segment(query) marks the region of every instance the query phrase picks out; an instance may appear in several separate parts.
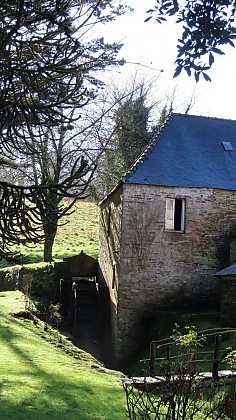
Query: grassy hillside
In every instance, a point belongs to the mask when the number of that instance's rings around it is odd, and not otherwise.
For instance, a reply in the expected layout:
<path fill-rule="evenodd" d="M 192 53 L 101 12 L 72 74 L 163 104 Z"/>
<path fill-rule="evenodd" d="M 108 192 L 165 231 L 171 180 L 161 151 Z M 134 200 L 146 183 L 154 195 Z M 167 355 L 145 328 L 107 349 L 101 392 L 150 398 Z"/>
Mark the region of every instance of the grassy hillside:
<path fill-rule="evenodd" d="M 69 216 L 62 220 L 63 225 L 59 226 L 53 249 L 53 256 L 54 260 L 61 260 L 65 257 L 76 255 L 82 250 L 87 254 L 95 258 L 98 256 L 98 238 L 99 216 L 99 209 L 97 204 L 83 201 L 78 201 L 74 207 L 74 212 Z M 39 245 L 35 245 L 29 248 L 21 246 L 18 249 L 24 257 L 28 258 L 31 263 L 43 262 L 43 245 Z M 0 267 L 5 267 L 10 265 L 4 261 L 0 261 Z"/>
<path fill-rule="evenodd" d="M 0 419 L 55 420 L 66 419 L 75 420 L 118 420 L 127 418 L 125 396 L 122 387 L 117 378 L 123 374 L 104 369 L 93 357 L 67 343 L 66 351 L 71 354 L 65 354 L 64 345 L 56 339 L 57 347 L 51 343 L 52 335 L 43 331 L 43 325 L 39 324 L 36 327 L 32 321 L 11 316 L 9 312 L 17 312 L 24 309 L 24 300 L 21 292 L 0 292 L 0 415 Z"/>
<path fill-rule="evenodd" d="M 77 202 L 74 208 L 74 213 L 67 218 L 67 224 L 63 226 L 59 226 L 58 231 L 53 250 L 55 259 L 60 259 L 65 256 L 69 256 L 77 254 L 82 250 L 87 254 L 95 258 L 98 258 L 98 241 L 99 219 L 99 209 L 96 203 L 82 202 Z"/>

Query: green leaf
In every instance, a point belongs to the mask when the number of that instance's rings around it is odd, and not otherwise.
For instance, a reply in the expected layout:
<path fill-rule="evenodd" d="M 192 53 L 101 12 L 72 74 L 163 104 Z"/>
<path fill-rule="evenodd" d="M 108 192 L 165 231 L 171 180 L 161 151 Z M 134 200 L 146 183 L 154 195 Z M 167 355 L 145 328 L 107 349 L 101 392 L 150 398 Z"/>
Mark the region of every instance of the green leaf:
<path fill-rule="evenodd" d="M 234 42 L 229 39 L 228 42 L 230 46 L 235 47 L 235 46 Z"/>
<path fill-rule="evenodd" d="M 159 16 L 161 17 L 156 18 L 156 21 L 161 24 L 162 23 L 167 20 L 166 19 L 166 18 Z"/>
<path fill-rule="evenodd" d="M 212 53 L 210 53 L 209 56 L 209 65 L 211 66 L 214 62 L 214 57 Z"/>
<path fill-rule="evenodd" d="M 189 67 L 185 67 L 185 71 L 187 72 L 188 76 L 191 76 L 191 69 Z"/>
<path fill-rule="evenodd" d="M 200 73 L 199 72 L 195 72 L 195 74 L 194 74 L 196 82 L 200 81 L 199 80 Z"/>
<path fill-rule="evenodd" d="M 173 8 L 169 10 L 168 13 L 169 16 L 173 16 L 176 12 L 177 11 Z"/>
<path fill-rule="evenodd" d="M 220 55 L 225 55 L 225 53 L 221 50 L 218 48 L 214 47 L 213 46 L 212 51 Z"/>
<path fill-rule="evenodd" d="M 211 79 L 207 74 L 203 72 L 202 74 L 205 80 L 207 81 L 211 81 Z"/>
<path fill-rule="evenodd" d="M 144 20 L 145 23 L 152 19 L 152 16 L 150 16 Z"/>
<path fill-rule="evenodd" d="M 182 66 L 180 65 L 176 67 L 173 77 L 175 78 L 176 77 L 180 74 L 182 70 Z"/>

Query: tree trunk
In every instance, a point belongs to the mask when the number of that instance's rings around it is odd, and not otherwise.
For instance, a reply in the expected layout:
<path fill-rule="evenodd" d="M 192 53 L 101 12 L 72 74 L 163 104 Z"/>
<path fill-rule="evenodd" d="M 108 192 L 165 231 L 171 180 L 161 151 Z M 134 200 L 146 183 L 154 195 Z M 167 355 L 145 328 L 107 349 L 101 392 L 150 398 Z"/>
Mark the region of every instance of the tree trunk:
<path fill-rule="evenodd" d="M 53 259 L 52 252 L 54 242 L 57 231 L 57 226 L 56 222 L 55 224 L 46 223 L 44 226 L 44 237 L 45 235 L 44 242 L 44 262 L 52 262 Z"/>

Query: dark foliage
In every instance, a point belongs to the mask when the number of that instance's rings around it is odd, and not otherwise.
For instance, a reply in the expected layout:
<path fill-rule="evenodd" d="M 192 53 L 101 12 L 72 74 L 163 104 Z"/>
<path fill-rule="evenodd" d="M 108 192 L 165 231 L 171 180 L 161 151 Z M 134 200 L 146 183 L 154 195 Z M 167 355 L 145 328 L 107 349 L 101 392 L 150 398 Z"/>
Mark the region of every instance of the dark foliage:
<path fill-rule="evenodd" d="M 15 161 L 16 165 L 21 158 L 39 162 L 39 154 L 43 153 L 48 133 L 59 127 L 76 123 L 81 117 L 81 109 L 95 96 L 100 83 L 96 76 L 96 72 L 116 63 L 116 55 L 120 48 L 117 44 L 106 44 L 103 38 L 93 39 L 85 35 L 95 24 L 107 22 L 124 11 L 123 7 L 114 7 L 113 1 L 101 0 L 78 1 L 74 0 L 0 0 L 0 99 L 1 103 L 0 116 L 0 156 Z M 49 169 L 45 170 L 39 184 L 38 179 L 28 185 L 25 179 L 23 185 L 0 182 L 0 209 L 1 215 L 0 230 L 1 234 L 0 247 L 0 257 L 15 257 L 9 248 L 14 244 L 28 244 L 43 240 L 40 229 L 49 226 L 49 230 L 65 213 L 65 209 L 59 206 L 60 201 L 58 197 L 72 197 L 76 199 L 83 197 L 94 170 L 90 162 L 78 153 L 66 176 L 51 176 L 58 175 L 58 168 L 52 166 L 48 158 Z M 60 159 L 60 144 L 55 142 L 54 147 Z M 52 151 L 50 147 L 45 149 L 46 160 Z"/>
<path fill-rule="evenodd" d="M 123 158 L 125 170 L 128 170 L 145 148 L 151 140 L 152 134 L 148 128 L 148 125 L 150 110 L 145 104 L 146 97 L 141 95 L 135 99 L 130 99 L 121 104 L 115 115 L 115 134 L 120 152 Z"/>
<path fill-rule="evenodd" d="M 183 25 L 182 38 L 178 40 L 178 52 L 176 60 L 176 67 L 174 77 L 178 76 L 184 68 L 189 76 L 194 73 L 197 82 L 201 73 L 207 82 L 211 79 L 206 72 L 210 69 L 214 61 L 215 54 L 222 55 L 224 54 L 221 48 L 224 45 L 229 45 L 234 47 L 234 41 L 236 37 L 236 28 L 235 24 L 236 10 L 236 2 L 232 0 L 226 1 L 198 0 L 197 1 L 187 0 L 183 2 L 176 0 L 156 0 L 156 7 L 147 11 L 148 15 L 147 21 L 154 17 L 158 23 L 164 22 L 166 18 L 175 15 L 177 17 L 176 22 Z"/>

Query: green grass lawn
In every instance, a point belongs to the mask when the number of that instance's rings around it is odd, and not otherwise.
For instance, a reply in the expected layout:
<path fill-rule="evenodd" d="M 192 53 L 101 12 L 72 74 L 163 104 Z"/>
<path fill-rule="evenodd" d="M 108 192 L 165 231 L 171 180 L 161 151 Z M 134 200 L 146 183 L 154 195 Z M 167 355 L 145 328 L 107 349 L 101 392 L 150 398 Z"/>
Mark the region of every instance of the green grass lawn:
<path fill-rule="evenodd" d="M 78 201 L 73 208 L 74 212 L 62 220 L 63 225 L 59 225 L 57 234 L 53 248 L 53 260 L 62 260 L 63 258 L 79 254 L 83 250 L 88 255 L 94 258 L 98 258 L 98 241 L 99 219 L 99 209 L 96 203 L 94 203 L 83 201 Z M 16 250 L 20 251 L 22 255 L 32 263 L 38 263 L 43 261 L 43 244 L 38 244 L 30 247 L 18 246 Z M 0 261 L 0 268 L 8 267 L 11 265 L 4 261 Z"/>
<path fill-rule="evenodd" d="M 19 420 L 23 419 L 58 420 L 62 419 L 91 420 L 115 420 L 127 418 L 125 395 L 118 379 L 123 374 L 105 369 L 96 359 L 81 350 L 76 348 L 70 344 L 67 344 L 67 349 L 72 355 L 64 353 L 63 344 L 58 343 L 58 347 L 50 342 L 50 335 L 45 333 L 41 324 L 36 327 L 32 321 L 12 317 L 11 312 L 17 312 L 24 309 L 24 298 L 20 292 L 0 292 L 0 418 L 5 420 L 10 419 Z"/>

